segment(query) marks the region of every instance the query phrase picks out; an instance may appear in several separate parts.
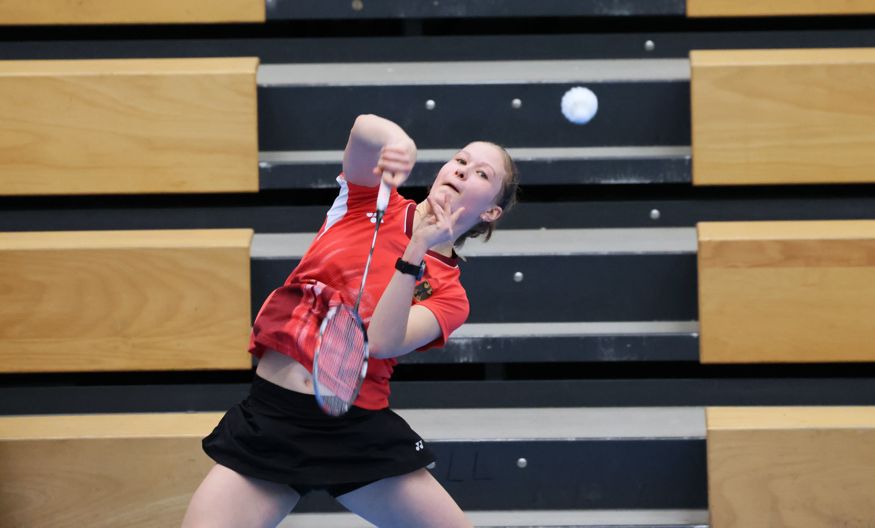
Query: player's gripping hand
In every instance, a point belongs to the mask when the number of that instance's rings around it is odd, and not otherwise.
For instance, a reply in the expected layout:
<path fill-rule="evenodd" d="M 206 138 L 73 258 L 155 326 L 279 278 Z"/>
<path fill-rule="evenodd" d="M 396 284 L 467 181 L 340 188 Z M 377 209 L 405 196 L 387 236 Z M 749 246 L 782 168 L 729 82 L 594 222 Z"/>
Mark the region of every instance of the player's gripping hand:
<path fill-rule="evenodd" d="M 384 182 L 393 187 L 397 187 L 403 184 L 407 179 L 416 161 L 416 145 L 411 141 L 401 141 L 385 145 L 381 150 L 379 159 L 373 171 L 376 176 L 382 175 Z"/>

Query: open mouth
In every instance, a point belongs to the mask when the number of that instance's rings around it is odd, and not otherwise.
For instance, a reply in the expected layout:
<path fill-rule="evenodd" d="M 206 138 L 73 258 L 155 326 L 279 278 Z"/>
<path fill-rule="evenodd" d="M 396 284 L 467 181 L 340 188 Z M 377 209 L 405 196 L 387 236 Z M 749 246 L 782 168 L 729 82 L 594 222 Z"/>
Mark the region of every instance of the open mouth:
<path fill-rule="evenodd" d="M 454 191 L 458 194 L 461 192 L 452 184 L 450 183 L 445 183 L 444 185 L 451 188 Z"/>

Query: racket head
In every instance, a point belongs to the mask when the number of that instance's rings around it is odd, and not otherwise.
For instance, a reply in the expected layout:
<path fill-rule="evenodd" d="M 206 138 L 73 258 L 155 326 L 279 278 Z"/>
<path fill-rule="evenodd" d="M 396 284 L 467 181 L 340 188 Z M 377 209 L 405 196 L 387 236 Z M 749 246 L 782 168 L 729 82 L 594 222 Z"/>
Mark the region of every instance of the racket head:
<path fill-rule="evenodd" d="M 328 415 L 339 416 L 347 412 L 358 395 L 367 371 L 369 357 L 367 335 L 364 325 L 357 313 L 347 305 L 339 305 L 330 309 L 321 324 L 314 355 L 313 374 L 315 396 L 319 406 Z"/>

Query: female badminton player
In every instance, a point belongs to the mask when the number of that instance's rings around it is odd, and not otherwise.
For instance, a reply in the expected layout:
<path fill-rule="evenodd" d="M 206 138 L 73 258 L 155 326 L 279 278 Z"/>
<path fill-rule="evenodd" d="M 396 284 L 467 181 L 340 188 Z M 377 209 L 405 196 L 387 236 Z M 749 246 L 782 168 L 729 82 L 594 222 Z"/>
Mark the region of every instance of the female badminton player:
<path fill-rule="evenodd" d="M 469 308 L 454 250 L 469 237 L 490 237 L 496 221 L 515 203 L 518 177 L 514 162 L 503 148 L 489 142 L 472 142 L 457 152 L 439 171 L 425 200 L 419 203 L 403 198 L 395 189 L 405 181 L 416 161 L 416 143 L 397 124 L 374 115 L 361 115 L 354 121 L 343 156 L 343 172 L 337 179 L 340 190 L 310 248 L 282 286 L 268 295 L 255 320 L 248 350 L 259 359 L 249 397 L 229 410 L 203 444 L 204 450 L 216 463 L 192 496 L 182 527 L 275 527 L 295 506 L 303 493 L 323 488 L 346 508 L 380 527 L 449 527 L 472 526 L 456 503 L 425 468 L 435 460 L 427 445 L 402 418 L 389 409 L 389 380 L 398 356 L 443 345 L 450 334 L 467 319 Z M 358 312 L 367 329 L 370 354 L 366 376 L 351 408 L 339 417 L 323 413 L 314 399 L 313 360 L 320 323 L 332 307 L 356 300 L 374 233 L 375 205 L 381 178 L 391 189 Z"/>

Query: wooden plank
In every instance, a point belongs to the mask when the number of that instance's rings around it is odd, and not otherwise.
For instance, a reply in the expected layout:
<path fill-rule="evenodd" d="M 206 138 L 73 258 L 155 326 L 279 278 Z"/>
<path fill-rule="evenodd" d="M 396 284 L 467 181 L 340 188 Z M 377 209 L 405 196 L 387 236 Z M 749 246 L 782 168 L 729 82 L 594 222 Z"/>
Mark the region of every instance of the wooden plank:
<path fill-rule="evenodd" d="M 875 313 L 875 221 L 801 221 L 797 222 L 735 222 L 698 224 L 699 249 L 698 254 L 699 317 L 700 325 L 700 359 L 702 363 L 854 362 L 875 360 L 875 320 L 869 314 Z"/>
<path fill-rule="evenodd" d="M 875 48 L 858 49 L 691 51 L 692 172 L 694 185 L 730 185 L 852 183 L 875 182 L 875 98 L 871 97 L 872 78 L 875 74 Z"/>
<path fill-rule="evenodd" d="M 770 0 L 766 2 L 759 0 L 687 0 L 686 11 L 688 17 L 753 17 L 776 16 L 831 15 L 862 15 L 875 13 L 875 0 Z"/>
<path fill-rule="evenodd" d="M 233 229 L 226 230 L 128 231 L 23 233 L 0 233 L 0 372 L 72 372 L 216 369 L 249 369 L 252 363 L 246 350 L 250 328 L 250 294 L 249 251 L 253 230 Z"/>
<path fill-rule="evenodd" d="M 212 0 L 152 0 L 148 2 L 120 2 L 116 0 L 42 0 L 35 2 L 24 0 L 0 0 L 0 25 L 67 25 L 132 24 L 223 23 L 262 22 L 266 20 L 265 0 L 223 0 L 219 2 Z"/>
<path fill-rule="evenodd" d="M 0 482 L 0 525 L 9 528 L 41 527 L 58 528 L 73 526 L 106 527 L 130 526 L 134 527 L 179 526 L 192 495 L 214 463 L 201 450 L 201 441 L 220 420 L 222 413 L 145 413 L 137 414 L 31 416 L 21 417 L 0 417 L 0 472 L 5 476 Z"/>
<path fill-rule="evenodd" d="M 258 154 L 256 84 L 257 58 L 224 58 L 220 59 L 136 59 L 45 61 L 0 61 L 0 175 L 0 195 L 140 194 L 148 193 L 258 192 Z"/>
<path fill-rule="evenodd" d="M 712 528 L 745 528 L 753 526 L 790 526 L 797 528 L 836 526 L 863 528 L 870 526 L 875 514 L 875 503 L 871 499 L 871 491 L 875 485 L 875 473 L 871 469 L 875 463 L 875 407 L 788 407 L 778 408 L 707 408 L 707 448 L 710 524 Z"/>

